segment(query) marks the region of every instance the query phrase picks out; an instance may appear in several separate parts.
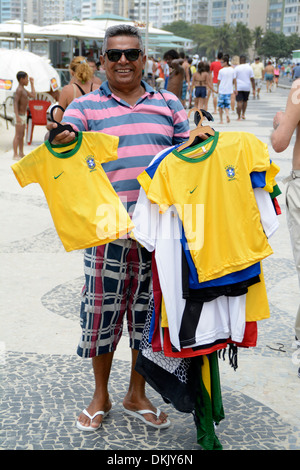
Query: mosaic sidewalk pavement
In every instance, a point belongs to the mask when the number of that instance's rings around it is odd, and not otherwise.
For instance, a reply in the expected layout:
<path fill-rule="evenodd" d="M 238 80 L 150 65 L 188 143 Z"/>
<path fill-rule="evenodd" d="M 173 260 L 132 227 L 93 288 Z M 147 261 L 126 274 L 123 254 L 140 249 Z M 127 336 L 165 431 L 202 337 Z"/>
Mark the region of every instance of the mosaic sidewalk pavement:
<path fill-rule="evenodd" d="M 161 398 L 148 386 L 148 394 L 153 402 L 169 413 L 172 423 L 170 429 L 159 431 L 149 428 L 125 415 L 122 410 L 122 399 L 125 393 L 129 375 L 129 362 L 118 357 L 114 360 L 110 383 L 110 391 L 114 406 L 109 416 L 100 430 L 94 433 L 83 433 L 75 427 L 76 416 L 91 400 L 94 382 L 90 360 L 82 360 L 74 354 L 60 352 L 56 354 L 38 352 L 39 331 L 44 327 L 41 323 L 36 330 L 37 344 L 32 346 L 32 351 L 22 347 L 21 338 L 19 347 L 9 348 L 10 338 L 2 334 L 0 354 L 0 450 L 98 450 L 115 451 L 119 450 L 196 451 L 201 449 L 196 440 L 196 430 L 192 416 L 176 412 L 170 405 L 163 404 Z M 280 292 L 277 286 L 288 286 L 291 279 L 296 287 L 294 265 L 289 252 L 285 224 L 283 219 L 283 238 L 275 241 L 276 248 L 282 245 L 264 264 L 266 281 L 270 295 L 271 318 L 264 322 L 259 331 L 259 339 L 256 349 L 239 351 L 239 367 L 234 373 L 226 359 L 220 363 L 225 419 L 217 428 L 217 434 L 225 450 L 289 450 L 300 449 L 300 424 L 297 419 L 300 383 L 291 373 L 296 375 L 296 366 L 285 368 L 293 354 L 293 307 L 285 304 L 284 291 Z M 47 252 L 54 265 L 60 256 L 64 259 L 66 255 L 54 230 L 41 219 L 44 230 L 35 229 L 28 238 L 3 236 L 0 242 L 0 256 L 4 264 L 20 259 L 29 264 L 19 277 L 29 275 L 41 253 Z M 82 282 L 81 268 L 66 280 L 53 282 L 54 287 L 43 290 L 40 299 L 41 312 L 47 312 L 47 320 L 62 321 L 67 326 L 77 323 Z M 7 185 L 1 185 L 0 200 L 7 214 L 14 214 L 17 207 L 28 207 L 33 213 L 48 210 L 44 198 L 9 187 L 9 178 Z M 276 109 L 278 96 L 273 96 L 264 103 L 258 116 L 256 102 L 249 102 L 247 131 L 255 132 L 258 137 L 265 137 Z M 5 296 L 9 298 L 10 312 L 18 323 L 22 322 L 22 304 L 14 304 L 13 278 L 5 282 L 2 278 L 2 305 L 6 305 Z M 295 419 L 291 419 L 290 408 L 285 409 L 285 397 L 278 406 L 274 398 L 276 386 L 269 383 L 267 377 L 273 377 L 280 390 L 290 389 L 291 408 L 295 402 Z M 5 156 L 7 163 L 1 163 L 0 180 L 6 181 L 11 161 Z M 279 156 L 276 160 L 286 170 L 288 164 Z M 57 340 L 49 330 L 49 342 Z M 20 214 L 20 228 L 25 222 Z M 271 365 L 271 373 L 267 374 L 266 368 Z M 279 96 L 284 103 L 286 93 Z M 237 130 L 234 123 L 228 130 Z"/>

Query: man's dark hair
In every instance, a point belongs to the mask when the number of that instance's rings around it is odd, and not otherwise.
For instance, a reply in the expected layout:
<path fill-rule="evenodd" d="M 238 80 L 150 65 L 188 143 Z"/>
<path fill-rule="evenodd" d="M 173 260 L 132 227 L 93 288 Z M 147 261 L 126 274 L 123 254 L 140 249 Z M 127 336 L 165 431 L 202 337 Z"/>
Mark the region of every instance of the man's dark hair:
<path fill-rule="evenodd" d="M 26 78 L 28 74 L 26 72 L 20 71 L 19 71 L 16 76 L 16 77 L 18 81 L 19 83 L 21 79 Z"/>
<path fill-rule="evenodd" d="M 224 54 L 222 58 L 222 60 L 228 64 L 229 66 L 229 55 L 228 54 Z"/>
<path fill-rule="evenodd" d="M 112 26 L 106 29 L 102 47 L 102 53 L 104 56 L 106 49 L 107 51 L 107 42 L 109 38 L 119 36 L 127 36 L 136 37 L 139 41 L 139 48 L 144 51 L 142 36 L 141 38 L 140 32 L 135 26 L 121 24 L 119 25 Z"/>
<path fill-rule="evenodd" d="M 221 53 L 220 51 L 217 56 L 218 60 L 222 59 L 223 55 L 222 51 Z"/>
<path fill-rule="evenodd" d="M 165 59 L 169 58 L 173 59 L 171 60 L 178 59 L 179 57 L 179 55 L 177 51 L 173 49 L 170 50 L 166 52 L 165 53 L 163 58 Z"/>
<path fill-rule="evenodd" d="M 246 61 L 246 55 L 242 54 L 244 55 L 240 55 L 240 63 L 245 63 Z"/>

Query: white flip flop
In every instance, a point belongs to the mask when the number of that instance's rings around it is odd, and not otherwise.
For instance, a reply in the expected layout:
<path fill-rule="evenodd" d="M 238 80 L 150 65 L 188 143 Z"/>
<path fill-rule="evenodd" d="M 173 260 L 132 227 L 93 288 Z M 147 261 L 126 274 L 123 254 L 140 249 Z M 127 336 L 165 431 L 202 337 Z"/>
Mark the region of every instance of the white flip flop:
<path fill-rule="evenodd" d="M 81 412 L 84 413 L 91 421 L 92 422 L 95 417 L 99 415 L 103 415 L 103 419 L 101 423 L 97 427 L 87 426 L 82 425 L 79 421 L 80 420 L 77 420 L 76 425 L 79 430 L 86 431 L 95 431 L 99 429 L 102 425 L 102 423 L 104 419 L 109 413 L 110 409 L 108 412 L 100 411 L 97 412 L 92 416 L 88 413 L 86 409 L 85 409 Z"/>
<path fill-rule="evenodd" d="M 159 425 L 151 422 L 145 419 L 146 418 L 142 415 L 149 413 L 154 414 L 157 418 L 158 419 L 161 413 L 160 409 L 158 407 L 156 412 L 146 409 L 142 410 L 134 411 L 129 410 L 124 407 L 123 406 L 124 412 L 133 417 L 141 420 L 142 422 L 148 426 L 153 427 L 157 429 L 165 429 L 169 427 L 171 423 L 171 422 L 168 418 L 166 422 L 165 422 Z"/>

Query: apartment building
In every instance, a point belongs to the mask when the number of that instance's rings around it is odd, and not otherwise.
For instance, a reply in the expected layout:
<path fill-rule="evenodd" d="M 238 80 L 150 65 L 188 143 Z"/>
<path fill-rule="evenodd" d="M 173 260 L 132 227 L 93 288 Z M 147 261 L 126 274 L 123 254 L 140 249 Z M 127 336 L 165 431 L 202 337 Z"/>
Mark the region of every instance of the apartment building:
<path fill-rule="evenodd" d="M 160 28 L 175 21 L 182 20 L 194 24 L 200 24 L 216 26 L 220 26 L 226 23 L 234 25 L 238 22 L 242 22 L 251 29 L 260 26 L 265 30 L 270 30 L 276 32 L 282 32 L 287 35 L 300 32 L 300 0 L 23 0 L 24 10 L 24 18 L 26 22 L 40 25 L 51 24 L 66 20 L 76 19 L 80 20 L 98 16 L 107 13 L 123 16 L 141 22 L 145 22 L 148 14 L 149 22 L 154 26 Z M 21 13 L 21 0 L 0 0 L 0 21 L 4 22 L 13 19 L 20 19 Z"/>
<path fill-rule="evenodd" d="M 15 19 L 20 19 L 21 15 L 21 0 L 0 0 L 0 21 L 1 23 L 7 21 Z"/>
<path fill-rule="evenodd" d="M 227 24 L 235 25 L 239 22 L 245 24 L 248 28 L 253 30 L 255 27 L 259 26 L 266 30 L 266 28 L 268 9 L 269 0 L 232 0 L 228 2 L 227 15 Z"/>
<path fill-rule="evenodd" d="M 300 0 L 285 0 L 284 5 L 283 17 L 282 26 L 282 32 L 286 35 L 295 34 L 293 33 L 300 34 Z"/>

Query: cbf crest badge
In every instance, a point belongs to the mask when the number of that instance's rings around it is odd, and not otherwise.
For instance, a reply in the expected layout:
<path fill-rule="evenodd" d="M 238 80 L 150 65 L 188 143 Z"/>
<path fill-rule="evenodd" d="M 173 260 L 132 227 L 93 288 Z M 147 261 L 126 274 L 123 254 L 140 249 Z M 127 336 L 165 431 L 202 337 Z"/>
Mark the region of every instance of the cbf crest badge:
<path fill-rule="evenodd" d="M 87 165 L 91 172 L 92 171 L 96 169 L 96 163 L 94 157 L 92 155 L 88 155 L 90 156 L 86 157 L 86 161 Z"/>
<path fill-rule="evenodd" d="M 230 181 L 235 179 L 236 173 L 235 167 L 232 165 L 227 165 L 229 166 L 225 166 L 227 167 L 225 168 L 228 179 Z"/>

